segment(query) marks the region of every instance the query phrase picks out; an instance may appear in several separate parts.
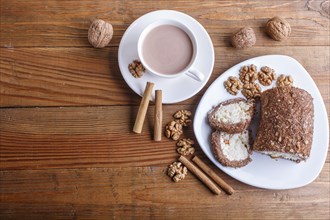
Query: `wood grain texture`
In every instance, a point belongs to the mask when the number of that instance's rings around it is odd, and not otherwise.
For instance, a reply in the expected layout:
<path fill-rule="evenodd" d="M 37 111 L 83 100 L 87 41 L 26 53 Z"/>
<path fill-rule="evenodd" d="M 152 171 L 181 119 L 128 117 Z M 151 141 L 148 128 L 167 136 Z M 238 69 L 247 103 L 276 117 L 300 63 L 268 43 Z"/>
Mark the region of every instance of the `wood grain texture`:
<path fill-rule="evenodd" d="M 138 106 L 83 107 L 59 107 L 37 108 L 4 108 L 0 110 L 0 149 L 1 155 L 0 160 L 1 170 L 67 168 L 109 167 L 142 166 L 154 166 L 158 164 L 170 164 L 177 156 L 175 142 L 164 137 L 160 143 L 153 141 L 153 135 L 154 105 L 152 104 L 148 109 L 146 120 L 143 127 L 142 134 L 134 134 L 132 130 Z M 173 119 L 171 114 L 180 109 L 195 110 L 195 105 L 164 105 L 163 127 Z M 194 138 L 192 126 L 184 130 L 184 137 Z M 325 169 L 329 169 L 330 157 L 330 152 L 326 163 Z M 205 158 L 199 146 L 196 154 Z"/>
<path fill-rule="evenodd" d="M 177 155 L 175 144 L 177 142 L 167 139 L 163 134 L 163 140 L 159 143 L 153 141 L 153 117 L 154 105 L 150 105 L 148 110 L 145 123 L 143 127 L 142 134 L 134 134 L 132 130 L 138 107 L 132 106 L 88 107 L 45 108 L 32 108 L 0 109 L 0 135 L 1 169 L 36 169 L 59 168 L 82 167 L 111 167 L 151 165 L 171 163 Z M 173 120 L 172 115 L 176 110 L 183 109 L 193 110 L 194 106 L 170 106 L 164 106 L 164 115 L 163 126 L 170 121 Z M 193 137 L 192 127 L 185 130 L 185 134 Z"/>
<path fill-rule="evenodd" d="M 197 145 L 195 154 L 210 166 L 215 172 L 236 190 L 232 197 L 225 194 L 215 196 L 190 172 L 183 182 L 175 184 L 166 176 L 167 166 L 178 158 L 175 142 L 163 137 L 161 142 L 153 142 L 153 132 L 154 102 L 149 107 L 142 134 L 133 134 L 132 129 L 141 98 L 127 86 L 120 73 L 117 60 L 118 48 L 121 37 L 132 22 L 144 14 L 153 10 L 166 9 L 182 11 L 197 19 L 207 30 L 215 47 L 215 65 L 212 75 L 205 87 L 195 96 L 181 103 L 163 106 L 163 126 L 172 119 L 172 113 L 180 109 L 186 109 L 194 112 L 201 97 L 212 82 L 231 66 L 253 57 L 270 54 L 282 54 L 292 56 L 304 66 L 318 86 L 330 117 L 330 25 L 329 0 L 297 0 L 213 1 L 195 0 L 157 1 L 113 0 L 103 1 L 81 0 L 0 0 L 0 219 L 298 219 L 330 219 L 330 150 L 320 175 L 309 185 L 296 189 L 275 191 L 256 188 L 237 181 L 216 168 Z M 104 19 L 114 26 L 114 36 L 108 47 L 96 50 L 88 43 L 87 34 L 90 21 L 97 18 Z M 285 17 L 292 26 L 291 37 L 281 42 L 272 41 L 265 33 L 264 26 L 267 20 L 275 15 Z M 257 36 L 257 45 L 247 50 L 235 50 L 230 45 L 230 35 L 243 26 L 252 26 Z M 184 132 L 184 137 L 195 138 L 191 125 Z"/>
<path fill-rule="evenodd" d="M 126 84 L 119 70 L 117 59 L 117 48 L 108 48 L 100 50 L 89 48 L 21 48 L 19 49 L 0 49 L 0 62 L 1 66 L 0 75 L 0 106 L 4 107 L 17 106 L 68 106 L 113 105 L 138 105 L 140 101 L 139 96 L 134 93 Z M 329 59 L 330 55 L 330 46 L 315 46 L 311 47 L 305 46 L 287 47 L 278 46 L 276 47 L 255 47 L 248 50 L 236 50 L 232 48 L 220 47 L 215 47 L 215 66 L 212 74 L 207 84 L 202 91 L 192 98 L 182 103 L 185 104 L 197 104 L 204 92 L 215 79 L 232 66 L 247 59 L 257 56 L 272 54 L 281 54 L 291 56 L 299 61 L 311 75 L 321 92 L 326 103 L 329 103 L 329 86 L 330 77 L 329 73 L 330 69 Z"/>
<path fill-rule="evenodd" d="M 329 45 L 329 25 L 328 18 L 329 14 L 323 1 L 305 1 L 301 0 L 295 1 L 262 1 L 264 0 L 238 2 L 234 1 L 214 1 L 192 0 L 168 1 L 164 0 L 155 2 L 130 0 L 100 1 L 77 0 L 73 1 L 46 1 L 41 0 L 23 1 L 15 0 L 9 1 L 1 0 L 1 31 L 0 35 L 1 47 L 11 48 L 36 46 L 40 47 L 51 46 L 49 47 L 59 46 L 74 47 L 89 46 L 86 36 L 91 20 L 98 18 L 103 19 L 113 24 L 114 28 L 114 38 L 109 46 L 118 46 L 122 35 L 128 26 L 136 19 L 148 12 L 163 9 L 177 10 L 189 14 L 200 22 L 210 34 L 215 46 L 228 46 L 231 34 L 243 26 L 250 26 L 254 28 L 257 36 L 257 46 L 273 46 L 274 42 L 265 35 L 264 26 L 268 19 L 274 16 L 282 16 L 287 18 L 292 27 L 292 36 L 286 41 L 280 42 L 276 45 Z"/>
<path fill-rule="evenodd" d="M 218 174 L 227 182 L 235 187 L 235 192 L 231 197 L 223 193 L 218 196 L 213 195 L 196 177 L 189 173 L 183 182 L 177 183 L 172 182 L 166 175 L 166 166 L 149 166 L 145 167 L 101 168 L 71 169 L 27 170 L 0 171 L 0 189 L 2 201 L 6 201 L 0 208 L 0 215 L 5 219 L 30 217 L 34 219 L 73 219 L 90 218 L 97 219 L 101 218 L 124 219 L 148 219 L 202 219 L 231 219 L 327 219 L 329 215 L 329 199 L 324 195 L 329 195 L 328 176 L 324 171 L 318 179 L 306 187 L 290 190 L 278 190 L 278 191 L 258 189 L 239 182 L 216 170 Z M 329 172 L 328 167 L 325 171 Z"/>

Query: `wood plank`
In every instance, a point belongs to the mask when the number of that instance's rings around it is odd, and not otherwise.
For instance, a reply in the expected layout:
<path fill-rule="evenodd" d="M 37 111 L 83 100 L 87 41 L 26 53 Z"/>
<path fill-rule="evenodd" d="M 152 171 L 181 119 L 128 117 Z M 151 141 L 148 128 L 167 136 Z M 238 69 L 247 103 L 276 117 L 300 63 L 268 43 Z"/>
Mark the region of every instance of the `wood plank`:
<path fill-rule="evenodd" d="M 215 169 L 216 173 L 235 188 L 236 191 L 231 197 L 223 193 L 218 196 L 213 195 L 204 185 L 189 172 L 183 182 L 173 183 L 166 175 L 166 166 L 151 166 L 147 167 L 90 168 L 84 169 L 17 170 L 9 171 L 0 171 L 0 190 L 1 194 L 0 217 L 4 219 L 30 218 L 37 219 L 63 219 L 90 218 L 97 219 L 101 218 L 138 219 L 198 219 L 202 216 L 208 219 L 237 219 L 237 215 L 241 219 L 273 219 L 276 215 L 276 219 L 329 219 L 329 174 L 329 166 L 324 170 L 322 175 L 326 175 L 327 179 L 317 178 L 313 183 L 301 188 L 290 190 L 265 190 L 246 185 L 235 180 Z"/>
<path fill-rule="evenodd" d="M 127 86 L 120 73 L 117 60 L 117 48 L 113 47 L 100 50 L 89 48 L 38 48 L 0 49 L 0 107 L 23 106 L 75 106 L 98 105 L 139 105 L 140 98 Z M 330 68 L 329 60 L 330 54 L 330 46 L 326 46 L 308 47 L 309 46 L 297 47 L 278 46 L 269 48 L 261 47 L 255 47 L 248 50 L 237 50 L 225 47 L 219 47 L 215 48 L 216 59 L 213 73 L 205 88 L 194 97 L 182 103 L 185 104 L 196 104 L 200 100 L 201 96 L 208 87 L 219 75 L 232 66 L 244 60 L 257 56 L 271 54 L 282 54 L 291 56 L 298 60 L 307 70 L 315 81 L 321 92 L 326 103 L 329 104 L 329 82 L 330 78 L 329 74 Z"/>
<path fill-rule="evenodd" d="M 126 84 L 120 73 L 117 58 L 118 48 L 109 48 L 102 50 L 75 48 L 53 48 L 41 49 L 29 48 L 27 49 L 1 50 L 0 54 L 1 58 L 0 82 L 1 88 L 1 106 L 9 106 L 68 105 L 96 105 L 123 104 L 123 98 L 127 105 L 133 94 L 130 89 Z M 136 100 L 138 96 L 133 96 Z"/>
<path fill-rule="evenodd" d="M 257 36 L 257 46 L 290 45 L 329 45 L 329 11 L 326 7 L 326 1 L 290 1 L 286 0 L 276 1 L 265 1 L 259 0 L 251 2 L 244 1 L 238 2 L 233 0 L 229 1 L 203 1 L 189 0 L 178 1 L 174 4 L 170 1 L 158 1 L 152 5 L 149 1 L 137 1 L 131 0 L 123 1 L 117 0 L 109 2 L 105 1 L 44 1 L 40 0 L 26 1 L 12 0 L 14 1 L 1 1 L 1 17 L 0 47 L 10 48 L 21 47 L 52 47 L 56 46 L 75 47 L 91 47 L 87 40 L 87 32 L 91 19 L 100 18 L 108 21 L 114 25 L 114 39 L 109 46 L 118 46 L 121 38 L 127 27 L 137 18 L 148 12 L 161 9 L 170 9 L 185 12 L 199 21 L 207 30 L 211 36 L 215 46 L 230 46 L 229 37 L 239 28 L 245 26 L 253 27 Z M 274 16 L 282 16 L 287 18 L 292 27 L 292 35 L 288 40 L 281 42 L 275 42 L 265 35 L 264 26 L 267 20 Z"/>
<path fill-rule="evenodd" d="M 150 165 L 162 163 L 169 163 L 177 157 L 175 142 L 164 137 L 161 143 L 154 142 L 152 137 L 153 125 L 153 113 L 154 105 L 148 107 L 149 108 L 142 134 L 136 134 L 132 132 L 133 125 L 137 112 L 137 107 L 126 106 L 63 108 L 32 108 L 0 109 L 0 149 L 1 155 L 0 159 L 1 169 L 41 169 L 64 167 L 88 167 L 135 166 Z M 163 128 L 167 122 L 172 121 L 172 114 L 176 111 L 182 109 L 188 109 L 193 110 L 194 106 L 179 106 L 169 105 L 164 107 L 164 113 Z M 186 135 L 193 137 L 192 127 L 185 130 Z"/>
<path fill-rule="evenodd" d="M 149 166 L 169 163 L 177 158 L 175 142 L 164 137 L 160 143 L 153 141 L 153 115 L 154 105 L 150 105 L 148 111 L 142 134 L 134 134 L 132 130 L 138 107 L 131 106 L 87 107 L 62 107 L 40 108 L 16 108 L 0 109 L 0 158 L 1 170 L 16 169 L 33 169 L 66 168 L 107 167 L 140 166 Z M 174 112 L 181 109 L 195 110 L 196 105 L 164 105 L 163 127 L 171 120 Z M 192 126 L 184 130 L 186 137 L 194 138 Z M 204 157 L 201 149 L 197 146 L 197 155 Z M 327 164 L 330 159 L 328 154 Z"/>
<path fill-rule="evenodd" d="M 161 0 L 157 1 L 113 0 L 109 1 L 67 0 L 56 1 L 52 0 L 0 0 L 0 219 L 185 219 L 330 219 L 330 148 L 324 166 L 320 174 L 313 183 L 301 188 L 289 190 L 265 190 L 246 185 L 230 177 L 215 167 L 197 145 L 196 154 L 237 191 L 231 197 L 223 193 L 216 197 L 198 180 L 190 172 L 183 182 L 175 184 L 166 176 L 167 166 L 178 158 L 175 142 L 165 138 L 160 142 L 153 142 L 153 102 L 149 108 L 142 134 L 134 134 L 132 130 L 140 99 L 126 84 L 119 71 L 117 57 L 119 42 L 125 31 L 134 20 L 148 12 L 161 9 L 171 9 L 184 12 L 195 18 L 206 28 L 214 43 L 216 56 L 214 71 L 206 86 L 195 96 L 181 103 L 163 106 L 164 114 L 163 126 L 172 119 L 171 114 L 180 109 L 187 109 L 194 112 L 201 97 L 209 85 L 228 68 L 246 59 L 267 54 L 282 54 L 294 57 L 305 67 L 315 81 L 322 95 L 330 118 L 330 29 L 329 0 L 225 1 L 183 0 L 173 1 Z M 88 44 L 87 35 L 90 20 L 100 18 L 114 24 L 114 36 L 109 46 L 103 49 L 94 49 Z M 264 26 L 269 17 L 285 16 L 292 26 L 292 36 L 283 42 L 272 41 L 265 33 Z M 256 46 L 247 50 L 234 50 L 229 43 L 231 34 L 242 26 L 250 26 L 254 28 L 257 38 Z M 194 138 L 193 130 L 191 126 L 185 130 L 185 137 Z"/>

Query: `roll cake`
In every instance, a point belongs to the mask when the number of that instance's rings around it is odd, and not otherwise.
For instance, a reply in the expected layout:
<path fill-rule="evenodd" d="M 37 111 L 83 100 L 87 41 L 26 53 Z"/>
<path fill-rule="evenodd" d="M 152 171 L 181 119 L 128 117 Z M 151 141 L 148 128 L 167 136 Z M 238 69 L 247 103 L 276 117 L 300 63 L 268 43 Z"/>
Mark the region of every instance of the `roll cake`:
<path fill-rule="evenodd" d="M 261 103 L 260 122 L 255 141 L 252 150 L 269 155 L 273 158 L 283 158 L 298 162 L 302 160 L 306 160 L 310 155 L 313 138 L 314 120 L 314 108 L 312 96 L 306 91 L 300 88 L 284 86 L 285 87 L 277 87 L 264 91 L 261 95 L 260 99 Z"/>
<path fill-rule="evenodd" d="M 242 131 L 244 132 L 234 134 L 230 134 L 225 132 L 220 131 L 216 131 L 212 133 L 211 140 L 213 151 L 215 157 L 222 165 L 235 168 L 242 167 L 246 165 L 251 161 L 250 154 L 252 153 L 251 148 L 251 143 L 250 132 L 247 130 Z"/>
<path fill-rule="evenodd" d="M 213 108 L 208 112 L 208 120 L 211 127 L 217 130 L 226 132 L 231 134 L 243 132 L 249 125 L 251 121 L 255 111 L 255 102 L 252 100 L 246 100 L 242 98 L 235 98 L 222 102 Z"/>

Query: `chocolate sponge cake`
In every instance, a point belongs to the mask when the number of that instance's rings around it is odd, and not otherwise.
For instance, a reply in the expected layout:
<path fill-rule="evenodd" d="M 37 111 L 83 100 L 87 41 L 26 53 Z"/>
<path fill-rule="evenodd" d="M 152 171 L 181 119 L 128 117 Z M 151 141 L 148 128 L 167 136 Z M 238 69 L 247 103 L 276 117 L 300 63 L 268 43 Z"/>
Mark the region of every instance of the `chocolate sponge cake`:
<path fill-rule="evenodd" d="M 234 98 L 236 99 L 231 99 L 223 102 L 211 109 L 208 114 L 208 119 L 209 123 L 214 129 L 226 132 L 231 134 L 243 132 L 249 125 L 254 114 L 255 110 L 255 102 L 251 100 L 246 100 L 242 98 Z"/>
<path fill-rule="evenodd" d="M 251 144 L 250 132 L 247 130 L 242 131 L 244 132 L 234 134 L 230 134 L 225 132 L 218 131 L 212 132 L 211 140 L 213 151 L 215 157 L 222 165 L 235 168 L 242 167 L 246 165 L 251 161 L 250 155 L 252 152 L 250 142 Z"/>
<path fill-rule="evenodd" d="M 254 144 L 253 149 L 258 152 L 269 155 L 274 158 L 280 157 L 298 162 L 302 160 L 306 160 L 310 155 L 313 136 L 314 120 L 314 108 L 312 96 L 305 90 L 293 87 L 276 87 L 271 89 L 267 90 L 262 93 L 260 98 L 261 104 L 261 116 L 256 138 Z"/>

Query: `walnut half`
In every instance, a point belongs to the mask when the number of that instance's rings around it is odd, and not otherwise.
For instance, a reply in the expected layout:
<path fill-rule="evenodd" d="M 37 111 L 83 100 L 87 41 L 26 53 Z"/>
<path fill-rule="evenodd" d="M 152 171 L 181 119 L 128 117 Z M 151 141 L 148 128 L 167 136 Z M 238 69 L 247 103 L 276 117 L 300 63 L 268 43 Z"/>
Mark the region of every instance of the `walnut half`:
<path fill-rule="evenodd" d="M 178 182 L 184 179 L 187 174 L 187 168 L 180 163 L 182 162 L 175 162 L 170 165 L 169 166 L 167 171 L 167 175 L 171 177 L 172 178 L 174 182 Z"/>
<path fill-rule="evenodd" d="M 275 75 L 275 70 L 267 66 L 263 66 L 265 67 L 262 67 L 258 73 L 258 79 L 260 83 L 261 84 L 265 86 L 267 86 L 271 85 L 272 81 L 275 80 L 276 74 Z"/>
<path fill-rule="evenodd" d="M 259 84 L 255 83 L 247 83 L 243 85 L 243 87 L 242 94 L 248 99 L 259 98 L 261 94 L 261 88 Z"/>
<path fill-rule="evenodd" d="M 174 118 L 179 120 L 182 125 L 186 127 L 187 126 L 191 124 L 191 120 L 190 118 L 192 114 L 190 111 L 186 110 L 180 110 L 176 112 L 173 116 Z"/>
<path fill-rule="evenodd" d="M 238 91 L 242 89 L 243 85 L 239 80 L 238 78 L 234 76 L 230 76 L 225 82 L 224 80 L 224 86 L 228 93 L 232 94 L 233 95 L 237 95 Z"/>
<path fill-rule="evenodd" d="M 177 147 L 177 152 L 182 155 L 187 155 L 196 153 L 195 152 L 195 148 L 193 147 L 194 141 L 188 138 L 186 139 L 181 139 L 176 143 L 178 144 L 176 144 L 178 148 Z"/>
<path fill-rule="evenodd" d="M 133 62 L 128 65 L 128 68 L 133 77 L 137 78 L 141 78 L 142 77 L 144 72 L 145 72 L 145 68 L 140 61 L 136 60 L 133 61 Z"/>
<path fill-rule="evenodd" d="M 165 136 L 174 140 L 178 140 L 182 134 L 183 132 L 182 124 L 181 124 L 179 120 L 173 120 L 166 125 L 165 130 Z"/>
<path fill-rule="evenodd" d="M 278 88 L 280 86 L 292 86 L 293 84 L 293 79 L 290 75 L 286 76 L 282 74 L 277 78 L 276 86 L 277 84 Z"/>
<path fill-rule="evenodd" d="M 241 81 L 243 84 L 250 83 L 254 83 L 257 78 L 258 78 L 257 71 L 257 67 L 253 64 L 252 64 L 248 66 L 243 66 L 240 70 L 239 77 Z"/>

